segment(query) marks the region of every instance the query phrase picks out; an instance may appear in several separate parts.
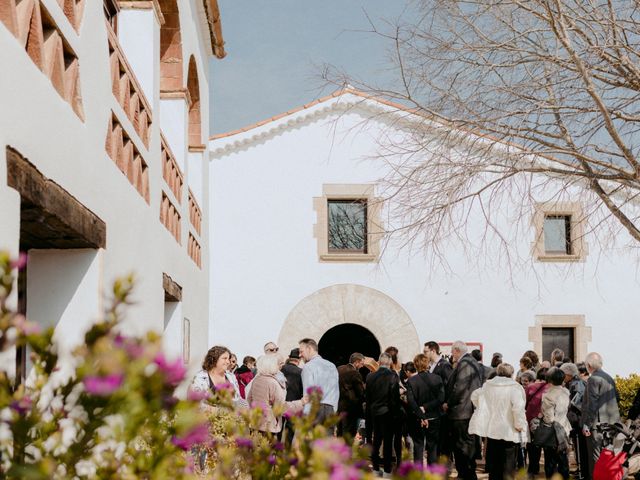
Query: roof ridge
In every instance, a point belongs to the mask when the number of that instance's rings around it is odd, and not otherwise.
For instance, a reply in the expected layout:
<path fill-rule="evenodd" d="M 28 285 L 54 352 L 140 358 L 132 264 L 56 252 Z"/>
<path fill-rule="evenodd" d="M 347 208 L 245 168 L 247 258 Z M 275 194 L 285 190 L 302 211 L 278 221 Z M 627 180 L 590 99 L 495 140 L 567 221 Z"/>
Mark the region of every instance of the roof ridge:
<path fill-rule="evenodd" d="M 310 102 L 273 116 L 248 125 L 244 127 L 227 132 L 209 136 L 209 141 L 229 137 L 246 132 L 310 108 L 314 106 L 328 101 L 346 94 L 350 94 L 361 97 L 366 100 L 370 100 L 411 113 L 415 113 L 418 109 L 411 109 L 401 104 L 384 99 L 353 88 L 348 85 L 324 96 Z"/>

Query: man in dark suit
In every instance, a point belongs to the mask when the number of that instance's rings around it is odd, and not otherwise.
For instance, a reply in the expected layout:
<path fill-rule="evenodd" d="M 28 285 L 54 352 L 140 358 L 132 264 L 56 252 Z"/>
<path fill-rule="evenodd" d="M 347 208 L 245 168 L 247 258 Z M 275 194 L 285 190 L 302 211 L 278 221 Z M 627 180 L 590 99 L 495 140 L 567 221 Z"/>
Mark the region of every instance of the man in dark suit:
<path fill-rule="evenodd" d="M 301 399 L 303 396 L 303 389 L 301 373 L 302 373 L 302 369 L 298 366 L 300 362 L 300 353 L 299 348 L 293 348 L 290 353 L 286 363 L 281 369 L 282 374 L 285 376 L 287 384 L 286 395 L 285 401 L 293 401 Z M 285 420 L 283 431 L 284 435 L 284 440 L 289 444 L 291 444 L 294 434 L 293 425 L 289 420 Z"/>
<path fill-rule="evenodd" d="M 340 392 L 338 406 L 337 410 L 340 416 L 340 421 L 337 427 L 337 432 L 338 436 L 347 436 L 348 441 L 353 441 L 357 432 L 359 419 L 363 418 L 364 386 L 365 385 L 359 370 L 364 364 L 364 355 L 356 352 L 351 355 L 348 364 L 338 367 L 339 383 L 339 390 Z"/>
<path fill-rule="evenodd" d="M 301 378 L 302 369 L 298 366 L 300 361 L 300 355 L 299 348 L 294 348 L 290 353 L 286 363 L 281 370 L 286 379 L 287 384 L 286 401 L 293 401 L 301 399 L 303 395 L 302 376 Z"/>
<path fill-rule="evenodd" d="M 477 480 L 475 455 L 477 446 L 476 436 L 469 434 L 469 423 L 474 409 L 471 399 L 471 393 L 482 386 L 484 373 L 480 365 L 468 352 L 466 344 L 457 340 L 452 346 L 452 355 L 455 365 L 454 370 L 449 380 L 446 390 L 446 402 L 443 407 L 449 418 L 452 435 L 454 457 L 458 478 L 469 480 Z"/>
<path fill-rule="evenodd" d="M 585 363 L 590 375 L 588 379 L 582 402 L 582 415 L 581 420 L 583 433 L 587 439 L 587 445 L 589 465 L 589 478 L 592 478 L 594 466 L 599 457 L 602 447 L 602 434 L 595 428 L 601 423 L 615 423 L 620 421 L 619 405 L 619 396 L 614 381 L 611 376 L 602 370 L 603 362 L 600 354 L 593 352 L 587 355 Z"/>
<path fill-rule="evenodd" d="M 439 344 L 434 341 L 429 341 L 424 344 L 423 354 L 427 356 L 430 362 L 430 372 L 441 377 L 445 390 L 454 368 L 449 360 L 441 354 Z M 438 448 L 439 455 L 443 455 L 451 459 L 452 455 L 451 439 L 449 422 L 447 416 L 442 416 L 440 423 L 440 436 Z"/>
<path fill-rule="evenodd" d="M 374 471 L 379 472 L 380 464 L 380 447 L 383 446 L 384 476 L 390 479 L 392 468 L 392 455 L 394 423 L 398 421 L 400 414 L 400 403 L 399 376 L 390 368 L 392 361 L 391 356 L 386 353 L 382 353 L 379 358 L 379 369 L 367 376 L 366 385 L 366 422 L 372 425 L 373 437 L 372 462 Z"/>

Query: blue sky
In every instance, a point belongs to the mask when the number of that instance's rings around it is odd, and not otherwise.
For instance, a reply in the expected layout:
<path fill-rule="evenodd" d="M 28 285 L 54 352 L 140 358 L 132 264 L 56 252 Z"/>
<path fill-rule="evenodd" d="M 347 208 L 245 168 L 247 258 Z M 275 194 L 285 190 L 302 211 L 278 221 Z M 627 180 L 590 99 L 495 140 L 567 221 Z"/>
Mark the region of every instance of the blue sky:
<path fill-rule="evenodd" d="M 402 15 L 409 1 L 403 0 L 219 0 L 227 57 L 222 60 L 212 59 L 210 63 L 211 93 L 210 123 L 211 134 L 225 132 L 239 128 L 309 102 L 335 89 L 324 85 L 320 75 L 323 64 L 331 64 L 368 83 L 388 83 L 391 79 L 388 45 L 381 37 L 367 32 L 371 28 L 367 15 L 376 25 L 383 26 L 385 21 L 393 22 Z"/>

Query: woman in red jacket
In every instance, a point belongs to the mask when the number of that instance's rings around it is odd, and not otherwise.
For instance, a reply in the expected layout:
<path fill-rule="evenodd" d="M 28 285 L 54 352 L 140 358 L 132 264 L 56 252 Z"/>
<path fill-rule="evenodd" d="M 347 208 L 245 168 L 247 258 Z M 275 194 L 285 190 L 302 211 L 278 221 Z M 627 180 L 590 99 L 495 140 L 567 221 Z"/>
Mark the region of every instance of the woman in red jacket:
<path fill-rule="evenodd" d="M 527 422 L 530 426 L 532 419 L 541 417 L 542 398 L 545 392 L 549 389 L 549 385 L 546 380 L 547 372 L 547 368 L 541 368 L 537 373 L 535 382 L 528 385 L 526 392 L 526 405 L 525 410 Z M 538 475 L 540 470 L 540 466 L 541 448 L 536 446 L 530 441 L 527 446 L 527 450 L 529 462 L 528 471 L 528 475 Z"/>
<path fill-rule="evenodd" d="M 252 381 L 254 377 L 253 370 L 256 365 L 256 359 L 251 356 L 245 356 L 243 360 L 243 365 L 236 369 L 235 374 L 238 383 L 240 395 L 244 400 L 246 398 L 245 391 L 246 386 Z"/>

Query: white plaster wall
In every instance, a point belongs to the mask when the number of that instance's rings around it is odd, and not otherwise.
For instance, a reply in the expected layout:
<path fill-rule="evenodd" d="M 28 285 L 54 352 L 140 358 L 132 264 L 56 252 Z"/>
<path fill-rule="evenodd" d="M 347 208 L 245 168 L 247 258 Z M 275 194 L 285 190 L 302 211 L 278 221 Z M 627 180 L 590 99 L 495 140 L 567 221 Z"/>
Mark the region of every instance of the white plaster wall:
<path fill-rule="evenodd" d="M 41 326 L 43 330 L 50 327 L 55 327 L 54 340 L 58 347 L 58 351 L 62 359 L 68 358 L 73 348 L 79 344 L 83 343 L 84 335 L 91 325 L 100 315 L 100 307 L 101 257 L 103 252 L 93 249 L 74 249 L 70 250 L 30 250 L 27 265 L 27 318 Z"/>
<path fill-rule="evenodd" d="M 161 128 L 180 168 L 184 173 L 185 169 L 185 158 L 187 154 L 187 110 L 185 100 L 180 98 L 162 98 L 160 101 L 160 122 Z"/>
<path fill-rule="evenodd" d="M 204 199 L 203 192 L 204 184 L 203 180 L 204 160 L 204 155 L 200 152 L 189 152 L 188 155 L 188 175 L 187 173 L 189 187 L 192 191 L 195 198 L 200 206 L 202 206 Z"/>
<path fill-rule="evenodd" d="M 533 346 L 528 339 L 528 327 L 535 325 L 536 314 L 584 314 L 594 337 L 588 349 L 602 352 L 606 370 L 619 375 L 638 370 L 640 362 L 637 345 L 640 304 L 637 256 L 621 247 L 629 239 L 622 233 L 612 249 L 600 251 L 596 242 L 592 242 L 586 264 L 548 264 L 532 262 L 510 273 L 492 252 L 481 258 L 465 255 L 457 244 L 444 245 L 450 269 L 433 268 L 418 251 L 414 255 L 392 243 L 379 264 L 318 263 L 317 243 L 312 230 L 317 218 L 311 200 L 322 195 L 322 184 L 369 183 L 378 180 L 384 171 L 382 164 L 365 158 L 375 153 L 379 129 L 363 130 L 363 117 L 354 112 L 342 116 L 337 130 L 332 118 L 300 122 L 274 136 L 268 135 L 242 149 L 213 155 L 210 174 L 212 231 L 210 344 L 225 344 L 240 356 L 259 353 L 265 341 L 277 339 L 285 319 L 297 303 L 317 290 L 336 284 L 348 283 L 374 288 L 398 302 L 414 321 L 421 341 L 450 342 L 459 339 L 483 343 L 487 354 L 498 351 L 504 354 L 506 361 L 516 365 L 522 353 Z M 524 232 L 515 245 L 522 258 L 529 256 L 534 235 L 526 218 L 520 226 Z M 483 229 L 478 215 L 472 216 L 469 230 L 472 238 Z M 511 209 L 506 203 L 500 221 L 508 225 Z M 212 151 L 226 142 L 211 142 Z M 418 352 L 400 352 L 405 359 Z M 386 340 L 379 339 L 384 349 Z"/>
<path fill-rule="evenodd" d="M 80 119 L 56 92 L 47 78 L 34 64 L 11 33 L 0 23 L 0 62 L 7 67 L 0 76 L 0 177 L 5 180 L 5 145 L 12 146 L 37 167 L 41 173 L 60 185 L 107 224 L 107 239 L 100 280 L 105 297 L 109 298 L 109 287 L 115 278 L 134 271 L 137 280 L 133 306 L 127 310 L 122 329 L 127 333 L 141 333 L 150 329 L 162 332 L 164 327 L 164 295 L 162 285 L 162 273 L 166 273 L 183 288 L 182 314 L 191 318 L 191 351 L 196 366 L 208 348 L 208 243 L 205 232 L 202 241 L 204 266 L 200 270 L 187 255 L 186 238 L 179 245 L 159 221 L 162 181 L 159 138 L 161 125 L 171 132 L 186 128 L 186 118 L 174 115 L 174 111 L 160 108 L 158 86 L 149 100 L 153 107 L 153 124 L 149 151 L 136 140 L 149 165 L 150 203 L 146 203 L 104 151 L 108 119 L 112 110 L 120 113 L 119 118 L 130 133 L 134 132 L 112 94 L 106 33 L 102 4 L 92 1 L 85 5 L 80 32 L 76 33 L 64 16 L 56 0 L 43 0 L 79 58 L 84 120 Z M 132 55 L 131 63 L 147 89 L 150 82 L 150 64 L 144 43 L 153 44 L 153 68 L 157 74 L 159 62 L 157 27 L 151 28 L 146 20 L 134 27 L 135 12 L 124 11 L 123 50 Z M 0 185 L 0 248 L 18 249 L 19 231 L 19 196 L 1 180 Z M 202 27 L 189 10 L 182 24 L 184 48 L 197 53 L 199 62 L 207 62 L 208 54 L 196 32 Z M 208 104 L 207 78 L 200 78 L 202 105 Z M 183 222 L 188 222 L 188 208 L 184 200 L 181 207 Z M 174 152 L 184 162 L 187 146 L 183 143 L 183 149 Z M 203 113 L 203 129 L 207 128 L 207 113 Z"/>
<path fill-rule="evenodd" d="M 164 315 L 163 349 L 168 358 L 180 358 L 182 354 L 183 337 L 182 332 L 182 325 L 183 319 L 182 306 L 181 302 L 165 302 Z"/>
<path fill-rule="evenodd" d="M 159 24 L 154 9 L 121 9 L 118 18 L 118 37 L 129 64 L 134 71 L 137 79 L 148 101 L 152 103 L 159 87 L 159 76 L 157 75 L 156 64 L 159 64 Z"/>

